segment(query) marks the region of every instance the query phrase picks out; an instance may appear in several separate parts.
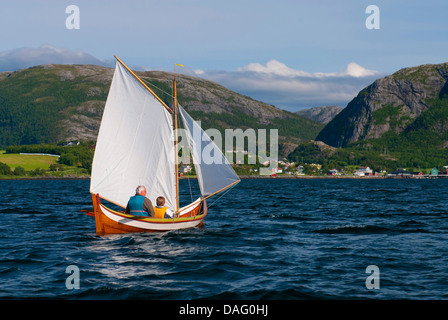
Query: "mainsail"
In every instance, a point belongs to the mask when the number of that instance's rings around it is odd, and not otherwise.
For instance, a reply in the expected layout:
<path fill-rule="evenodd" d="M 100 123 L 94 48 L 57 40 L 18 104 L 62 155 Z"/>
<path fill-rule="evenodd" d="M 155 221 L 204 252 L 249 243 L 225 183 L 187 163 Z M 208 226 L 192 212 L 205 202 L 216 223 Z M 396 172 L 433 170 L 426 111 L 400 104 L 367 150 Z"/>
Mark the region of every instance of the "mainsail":
<path fill-rule="evenodd" d="M 102 198 L 125 208 L 130 196 L 135 195 L 135 190 L 138 185 L 145 185 L 148 192 L 147 196 L 154 204 L 157 197 L 163 195 L 166 199 L 166 206 L 172 210 L 176 209 L 175 160 L 172 116 L 156 96 L 152 94 L 132 75 L 130 71 L 117 61 L 115 71 L 106 103 L 102 121 L 98 136 L 92 168 L 90 192 L 94 194 L 98 193 Z"/>

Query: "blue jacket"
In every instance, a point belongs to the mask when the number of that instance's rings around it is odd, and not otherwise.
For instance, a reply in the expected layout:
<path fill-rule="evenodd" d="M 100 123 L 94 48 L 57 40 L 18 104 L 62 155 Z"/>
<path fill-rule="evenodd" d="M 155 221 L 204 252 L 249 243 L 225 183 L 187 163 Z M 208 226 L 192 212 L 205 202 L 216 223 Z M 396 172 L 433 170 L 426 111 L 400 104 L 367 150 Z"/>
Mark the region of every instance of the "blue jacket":
<path fill-rule="evenodd" d="M 136 195 L 131 197 L 128 203 L 129 211 L 129 213 L 133 215 L 144 216 L 149 216 L 148 212 L 144 209 L 144 203 L 145 197 L 140 195 Z"/>

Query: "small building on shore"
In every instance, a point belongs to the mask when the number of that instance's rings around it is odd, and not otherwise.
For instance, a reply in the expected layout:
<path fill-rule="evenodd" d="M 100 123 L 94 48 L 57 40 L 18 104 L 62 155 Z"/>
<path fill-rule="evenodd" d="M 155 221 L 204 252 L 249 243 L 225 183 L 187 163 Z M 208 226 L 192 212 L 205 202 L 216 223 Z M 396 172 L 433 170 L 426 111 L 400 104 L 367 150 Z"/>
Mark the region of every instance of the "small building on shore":
<path fill-rule="evenodd" d="M 439 173 L 437 168 L 433 168 L 433 170 L 432 168 L 429 175 L 432 176 L 437 176 Z"/>
<path fill-rule="evenodd" d="M 359 169 L 353 173 L 355 174 L 353 175 L 360 176 L 368 176 L 373 175 L 373 170 L 368 167 L 359 167 Z"/>

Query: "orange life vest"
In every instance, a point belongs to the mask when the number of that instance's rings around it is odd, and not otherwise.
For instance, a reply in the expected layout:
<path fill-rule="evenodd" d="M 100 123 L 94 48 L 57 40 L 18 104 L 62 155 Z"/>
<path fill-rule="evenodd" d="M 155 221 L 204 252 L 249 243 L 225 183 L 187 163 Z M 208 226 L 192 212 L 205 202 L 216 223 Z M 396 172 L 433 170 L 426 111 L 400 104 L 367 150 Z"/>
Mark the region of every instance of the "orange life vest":
<path fill-rule="evenodd" d="M 154 218 L 163 219 L 166 211 L 167 209 L 167 207 L 158 208 L 157 206 L 155 208 L 154 206 L 154 211 L 155 215 Z"/>

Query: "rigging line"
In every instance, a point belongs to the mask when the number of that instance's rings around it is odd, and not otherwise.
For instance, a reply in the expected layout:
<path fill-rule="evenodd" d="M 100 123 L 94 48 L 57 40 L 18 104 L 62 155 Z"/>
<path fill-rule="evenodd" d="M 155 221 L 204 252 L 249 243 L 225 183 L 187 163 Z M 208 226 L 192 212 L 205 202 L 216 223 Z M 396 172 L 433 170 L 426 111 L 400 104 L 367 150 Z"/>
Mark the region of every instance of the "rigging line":
<path fill-rule="evenodd" d="M 212 204 L 208 205 L 208 209 L 209 208 L 213 206 L 225 195 L 232 189 L 237 185 L 235 184 L 229 188 L 218 197 Z"/>
<path fill-rule="evenodd" d="M 146 78 L 144 79 L 142 79 L 145 83 L 159 90 L 163 93 L 164 93 L 169 96 L 169 97 L 174 98 L 174 95 L 171 93 L 169 93 L 165 91 L 159 87 L 149 81 L 148 78 Z M 149 78 L 150 79 L 160 80 L 161 79 L 155 78 Z"/>
<path fill-rule="evenodd" d="M 192 172 L 189 172 L 186 177 L 187 177 L 187 179 L 189 186 L 190 196 L 192 203 L 193 201 L 192 190 L 191 186 L 190 177 L 190 173 Z M 178 120 L 178 128 L 180 128 L 182 123 L 180 118 L 182 117 L 178 117 L 177 122 Z M 186 150 L 182 150 L 183 153 Z M 179 150 L 176 151 L 179 152 Z M 183 155 L 182 156 L 183 158 Z"/>
<path fill-rule="evenodd" d="M 204 197 L 205 196 L 201 196 L 201 202 L 213 196 L 214 196 L 219 193 L 224 192 L 225 189 L 232 187 L 241 181 L 241 179 L 238 179 L 229 185 L 211 194 Z M 192 203 L 182 208 L 182 209 L 186 210 L 185 209 L 190 207 L 195 204 Z M 176 214 L 180 212 L 178 211 L 174 212 L 176 213 Z"/>
<path fill-rule="evenodd" d="M 190 196 L 192 203 L 193 201 L 192 191 L 190 179 L 190 175 L 188 173 L 187 178 L 187 179 L 189 186 Z M 173 95 L 171 95 L 168 93 L 159 88 L 158 89 L 160 90 L 166 94 L 172 97 L 174 101 L 173 105 L 174 104 L 177 106 L 177 94 Z M 181 120 L 182 117 L 177 117 L 177 128 L 180 128 L 183 123 Z M 172 89 L 173 91 L 175 90 L 174 85 Z M 179 152 L 178 148 L 178 144 L 177 147 L 177 153 Z M 174 73 L 174 76 L 176 76 L 176 73 Z M 176 107 L 176 113 L 178 110 Z M 157 88 L 157 86 L 153 86 Z"/>
<path fill-rule="evenodd" d="M 193 202 L 192 191 L 190 182 L 190 178 L 188 174 L 187 178 L 189 185 L 190 195 L 192 203 Z"/>
<path fill-rule="evenodd" d="M 190 176 L 190 172 L 188 172 L 188 174 L 186 176 L 189 186 L 190 196 L 192 202 L 193 202 L 192 189 L 191 190 Z M 180 118 L 182 117 L 178 117 L 178 128 L 180 128 L 182 123 Z M 185 151 L 183 148 L 182 150 L 183 154 Z M 184 158 L 184 156 L 182 153 L 182 158 Z M 178 152 L 180 151 L 178 150 L 177 150 Z M 183 137 L 182 138 L 183 140 Z"/>

